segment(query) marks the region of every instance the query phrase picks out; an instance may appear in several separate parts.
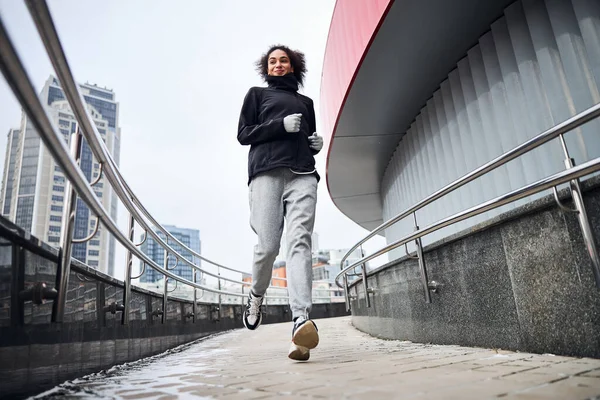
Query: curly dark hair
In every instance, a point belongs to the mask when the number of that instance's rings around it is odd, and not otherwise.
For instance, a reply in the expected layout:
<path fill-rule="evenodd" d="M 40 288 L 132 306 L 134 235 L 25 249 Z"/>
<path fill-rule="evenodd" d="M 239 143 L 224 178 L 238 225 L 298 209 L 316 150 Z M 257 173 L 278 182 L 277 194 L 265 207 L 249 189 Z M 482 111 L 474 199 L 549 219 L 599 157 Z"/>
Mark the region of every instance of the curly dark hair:
<path fill-rule="evenodd" d="M 307 70 L 306 67 L 305 57 L 304 53 L 296 50 L 292 50 L 286 46 L 282 45 L 272 45 L 267 52 L 263 54 L 259 60 L 255 64 L 257 72 L 266 80 L 268 73 L 268 58 L 271 53 L 276 50 L 282 50 L 288 55 L 291 65 L 295 71 L 293 73 L 298 81 L 299 86 L 303 86 L 304 78 Z"/>

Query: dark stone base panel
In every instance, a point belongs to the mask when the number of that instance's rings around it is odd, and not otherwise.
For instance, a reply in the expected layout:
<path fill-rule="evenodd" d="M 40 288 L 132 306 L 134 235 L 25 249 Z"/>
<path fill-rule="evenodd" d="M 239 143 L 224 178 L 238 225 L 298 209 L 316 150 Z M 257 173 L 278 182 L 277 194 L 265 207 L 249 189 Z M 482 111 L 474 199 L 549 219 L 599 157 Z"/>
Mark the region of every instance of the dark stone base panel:
<path fill-rule="evenodd" d="M 435 280 L 441 285 L 438 293 L 432 293 L 432 304 L 426 304 L 417 261 L 404 258 L 371 272 L 367 284 L 376 289 L 371 298 L 371 308 L 366 307 L 362 282 L 358 282 L 350 291 L 359 297 L 352 301 L 353 324 L 360 330 L 381 338 L 407 340 L 424 343 L 451 344 L 515 350 L 538 353 L 600 358 L 600 290 L 596 288 L 589 258 L 576 215 L 559 210 L 550 196 L 500 216 L 478 227 L 426 247 L 425 256 L 429 280 Z M 600 249 L 600 190 L 597 177 L 586 182 L 585 203 L 597 244 Z"/>

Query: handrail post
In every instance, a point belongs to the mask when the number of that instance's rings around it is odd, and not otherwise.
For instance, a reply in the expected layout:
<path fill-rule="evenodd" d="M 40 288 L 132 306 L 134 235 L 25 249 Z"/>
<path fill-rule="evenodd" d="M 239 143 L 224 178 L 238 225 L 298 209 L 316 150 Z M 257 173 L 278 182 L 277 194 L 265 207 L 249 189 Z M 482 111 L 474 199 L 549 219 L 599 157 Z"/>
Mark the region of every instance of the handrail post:
<path fill-rule="evenodd" d="M 347 274 L 344 274 L 344 287 L 345 297 L 346 307 L 346 311 L 349 312 L 351 308 L 350 300 L 348 283 L 348 279 Z"/>
<path fill-rule="evenodd" d="M 168 288 L 168 278 L 165 274 L 164 276 L 164 280 L 163 299 L 163 310 L 161 321 L 163 324 L 166 323 L 167 314 L 167 310 Z M 164 253 L 164 260 L 163 264 L 165 272 L 166 271 L 168 271 L 168 257 L 169 253 L 165 248 Z"/>
<path fill-rule="evenodd" d="M 362 263 L 361 266 L 362 277 L 366 303 L 367 308 L 370 308 L 371 306 L 369 295 L 369 291 L 367 279 L 366 263 Z M 361 252 L 361 258 L 365 257 L 364 256 L 364 252 L 361 244 L 360 248 Z"/>
<path fill-rule="evenodd" d="M 193 312 L 192 322 L 195 323 L 197 318 L 197 290 L 194 286 L 193 289 L 193 307 L 192 314 Z M 193 276 L 193 282 L 197 284 L 197 270 L 194 268 L 192 268 Z M 195 263 L 195 257 L 192 253 L 191 259 L 192 257 L 192 263 Z"/>
<path fill-rule="evenodd" d="M 221 293 L 219 293 L 218 296 L 218 304 L 219 304 L 218 308 L 219 308 L 218 312 L 219 316 L 219 321 L 221 316 L 222 298 Z M 218 283 L 218 290 L 221 291 L 221 280 L 220 267 L 217 267 Z"/>
<path fill-rule="evenodd" d="M 420 271 L 422 287 L 423 287 L 425 294 L 425 299 L 426 303 L 431 303 L 431 295 L 430 295 L 427 272 L 422 247 L 422 242 L 420 237 L 415 239 L 415 242 L 417 254 Z M 415 231 L 419 231 L 419 227 L 417 222 L 416 213 L 413 213 L 413 217 L 414 221 Z"/>
<path fill-rule="evenodd" d="M 53 303 L 52 318 L 52 322 L 62 322 L 64 318 L 69 282 L 72 248 L 73 231 L 75 224 L 77 194 L 69 179 L 67 181 L 65 187 L 64 207 L 62 221 L 60 239 L 60 244 L 59 263 L 56 275 L 56 280 L 57 296 Z M 70 137 L 70 151 L 77 164 L 81 156 L 82 144 L 82 134 L 78 128 Z"/>
<path fill-rule="evenodd" d="M 591 260 L 591 265 L 595 280 L 596 286 L 600 290 L 600 260 L 595 242 L 594 234 L 591 228 L 583 198 L 579 179 L 574 179 L 569 182 L 571 194 L 576 211 L 584 242 Z M 559 134 L 559 138 L 565 157 L 564 163 L 567 170 L 572 169 L 575 165 L 574 160 L 570 157 L 566 143 L 563 134 Z"/>
<path fill-rule="evenodd" d="M 362 273 L 363 286 L 364 290 L 366 303 L 367 308 L 371 307 L 369 295 L 369 290 L 367 282 L 366 266 L 366 262 L 361 265 Z"/>
<path fill-rule="evenodd" d="M 125 272 L 124 287 L 123 300 L 124 310 L 122 314 L 122 325 L 128 325 L 129 323 L 130 304 L 131 296 L 131 287 L 132 265 L 133 258 L 132 257 L 132 252 L 128 249 L 126 257 L 126 265 Z M 134 234 L 135 222 L 134 218 L 132 214 L 130 214 L 129 225 L 129 239 L 133 244 L 134 240 Z"/>

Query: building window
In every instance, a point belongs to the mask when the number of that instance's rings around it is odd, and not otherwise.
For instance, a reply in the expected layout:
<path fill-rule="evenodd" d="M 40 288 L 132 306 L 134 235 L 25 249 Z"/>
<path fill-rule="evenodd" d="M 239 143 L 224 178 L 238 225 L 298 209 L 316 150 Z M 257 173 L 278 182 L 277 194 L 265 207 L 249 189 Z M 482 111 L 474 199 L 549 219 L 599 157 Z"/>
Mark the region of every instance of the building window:
<path fill-rule="evenodd" d="M 88 265 L 92 267 L 97 267 L 99 264 L 97 260 L 90 260 L 89 262 L 88 260 Z"/>
<path fill-rule="evenodd" d="M 54 185 L 53 186 L 53 190 L 56 191 L 60 192 L 64 192 L 64 186 Z"/>
<path fill-rule="evenodd" d="M 54 176 L 54 182 L 57 183 L 64 183 L 65 181 L 65 177 L 61 176 Z"/>
<path fill-rule="evenodd" d="M 60 222 L 62 221 L 62 217 L 61 216 L 51 215 L 50 217 L 50 221 L 55 222 Z"/>
<path fill-rule="evenodd" d="M 63 196 L 53 195 L 52 197 L 52 201 L 62 201 L 60 202 L 64 201 L 64 197 Z"/>
<path fill-rule="evenodd" d="M 52 243 L 58 243 L 60 239 L 60 237 L 58 236 L 49 236 L 48 239 L 49 242 Z"/>
<path fill-rule="evenodd" d="M 98 240 L 90 240 L 89 244 L 92 246 L 98 246 L 100 245 L 100 241 Z"/>
<path fill-rule="evenodd" d="M 51 205 L 51 211 L 60 212 L 64 211 L 63 210 L 63 207 L 61 206 Z"/>
<path fill-rule="evenodd" d="M 97 250 L 89 250 L 88 255 L 91 256 L 99 256 L 99 251 Z"/>
<path fill-rule="evenodd" d="M 96 191 L 95 192 L 96 196 L 100 198 L 102 197 L 102 192 Z"/>
<path fill-rule="evenodd" d="M 61 229 L 61 227 L 59 226 L 49 226 L 49 231 L 51 232 L 60 233 Z"/>

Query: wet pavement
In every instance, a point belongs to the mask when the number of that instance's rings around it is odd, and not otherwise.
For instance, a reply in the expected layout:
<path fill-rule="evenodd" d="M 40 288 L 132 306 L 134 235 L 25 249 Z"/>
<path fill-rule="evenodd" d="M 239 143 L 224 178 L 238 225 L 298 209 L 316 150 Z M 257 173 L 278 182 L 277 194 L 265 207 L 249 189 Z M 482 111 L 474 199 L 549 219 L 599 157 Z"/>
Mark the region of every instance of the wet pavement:
<path fill-rule="evenodd" d="M 34 398 L 39 399 L 245 399 L 310 399 L 329 398 L 360 399 L 481 399 L 494 398 L 517 399 L 600 399 L 600 360 L 520 353 L 489 349 L 418 344 L 412 342 L 380 340 L 358 331 L 352 326 L 350 317 L 317 320 L 321 336 L 319 347 L 312 351 L 309 362 L 294 362 L 287 358 L 292 323 L 265 325 L 254 331 L 236 330 L 206 338 L 153 357 L 115 367 L 110 370 L 65 383 Z"/>

